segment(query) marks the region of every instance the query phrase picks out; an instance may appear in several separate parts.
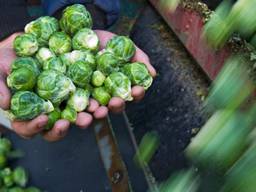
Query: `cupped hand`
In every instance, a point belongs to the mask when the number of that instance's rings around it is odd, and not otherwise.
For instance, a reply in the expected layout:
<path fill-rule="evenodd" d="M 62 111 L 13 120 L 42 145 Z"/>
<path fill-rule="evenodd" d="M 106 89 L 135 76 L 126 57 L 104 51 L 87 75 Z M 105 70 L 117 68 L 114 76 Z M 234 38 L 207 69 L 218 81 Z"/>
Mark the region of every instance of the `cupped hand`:
<path fill-rule="evenodd" d="M 125 101 L 122 99 L 117 97 L 113 97 L 110 101 L 108 105 L 108 108 L 103 106 L 96 108 L 93 109 L 89 108 L 89 112 L 93 113 L 96 119 L 100 119 L 106 117 L 109 109 L 111 112 L 118 113 L 122 112 L 125 108 Z M 148 70 L 152 77 L 156 77 L 156 71 L 152 65 L 150 63 L 149 57 L 142 50 L 137 47 L 136 48 L 136 52 L 132 60 L 134 62 L 141 62 L 145 64 L 147 66 Z M 95 30 L 100 40 L 100 49 L 104 49 L 107 43 L 115 34 L 111 33 L 111 32 L 99 30 Z M 140 100 L 144 97 L 145 93 L 144 87 L 140 86 L 135 86 L 133 87 L 132 88 L 132 96 L 136 102 Z M 94 99 L 90 102 L 95 104 L 96 105 L 100 105 Z"/>
<path fill-rule="evenodd" d="M 30 138 L 40 133 L 41 133 L 46 140 L 51 141 L 56 141 L 64 137 L 67 133 L 70 126 L 69 121 L 61 119 L 57 121 L 54 126 L 50 131 L 45 132 L 44 129 L 45 125 L 48 123 L 48 119 L 47 115 L 41 115 L 36 118 L 30 121 L 13 121 L 12 126 L 13 130 L 19 135 L 24 138 Z M 16 57 L 15 53 L 14 53 L 12 45 L 15 38 L 19 33 L 15 33 L 6 39 L 0 42 L 0 97 L 0 107 L 3 109 L 9 109 L 10 105 L 10 101 L 11 95 L 9 90 L 6 85 L 6 77 L 10 72 L 10 66 L 13 61 Z M 86 128 L 93 122 L 93 116 L 86 112 L 82 112 L 77 115 L 76 125 L 81 128 Z M 94 102 L 90 102 L 90 108 L 96 110 L 99 106 Z"/>

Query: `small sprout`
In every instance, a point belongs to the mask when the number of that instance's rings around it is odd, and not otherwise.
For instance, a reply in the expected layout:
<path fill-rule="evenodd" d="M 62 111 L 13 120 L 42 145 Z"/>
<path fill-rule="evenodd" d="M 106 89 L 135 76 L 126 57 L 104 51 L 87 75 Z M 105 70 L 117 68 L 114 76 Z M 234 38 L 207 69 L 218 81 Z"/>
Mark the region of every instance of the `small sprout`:
<path fill-rule="evenodd" d="M 48 113 L 54 110 L 54 108 L 51 102 L 49 101 L 45 101 L 34 93 L 33 92 L 25 91 L 20 91 L 16 93 L 15 93 L 12 98 L 11 101 L 11 111 L 14 115 L 16 119 L 21 120 L 29 120 L 34 118 L 43 113 Z"/>
<path fill-rule="evenodd" d="M 4 153 L 0 153 L 0 169 L 4 168 L 6 166 L 7 162 L 7 157 Z"/>
<path fill-rule="evenodd" d="M 131 95 L 131 83 L 128 77 L 122 73 L 120 72 L 115 72 L 111 74 L 106 78 L 104 84 L 108 92 L 112 94 L 111 95 L 115 97 L 119 97 L 127 101 L 132 101 L 133 99 Z"/>
<path fill-rule="evenodd" d="M 92 30 L 87 28 L 82 28 L 84 29 L 79 30 L 75 35 L 72 40 L 72 45 L 75 50 L 86 50 L 94 52 L 98 51 L 99 47 L 99 39 L 96 33 Z"/>
<path fill-rule="evenodd" d="M 14 183 L 21 187 L 25 187 L 28 181 L 28 175 L 24 168 L 21 167 L 17 167 L 17 169 L 16 167 L 12 173 L 12 175 Z"/>
<path fill-rule="evenodd" d="M 47 70 L 42 72 L 38 78 L 37 85 L 37 91 L 40 97 L 49 100 L 54 104 L 59 104 L 66 99 L 67 99 L 70 93 L 75 91 L 77 89 L 76 88 L 71 80 L 67 77 L 61 73 L 57 71 L 53 71 Z"/>
<path fill-rule="evenodd" d="M 79 61 L 73 64 L 74 65 L 69 66 L 69 68 L 67 72 L 67 76 L 78 86 L 82 88 L 86 86 L 86 84 L 90 83 L 93 71 L 90 66 L 90 65 L 85 62 L 81 61 Z"/>
<path fill-rule="evenodd" d="M 17 55 L 23 57 L 27 56 L 31 56 L 35 54 L 37 52 L 38 48 L 38 44 L 37 40 L 35 36 L 31 34 L 21 34 L 23 35 L 19 35 L 15 38 L 13 46 L 15 51 Z"/>
<path fill-rule="evenodd" d="M 99 87 L 103 85 L 106 78 L 104 74 L 100 71 L 94 71 L 93 75 L 92 76 L 92 85 L 96 86 L 94 87 Z"/>
<path fill-rule="evenodd" d="M 89 100 L 90 92 L 86 90 L 78 88 L 76 91 L 76 92 L 73 93 L 69 99 L 67 103 L 69 107 L 73 108 L 74 109 L 78 112 L 81 112 L 85 110 L 89 103 Z"/>
<path fill-rule="evenodd" d="M 48 115 L 48 122 L 46 126 L 45 125 L 45 130 L 49 130 L 52 129 L 55 123 L 55 122 L 59 120 L 61 116 L 61 112 L 59 108 L 55 108 L 54 111 L 50 112 Z"/>
<path fill-rule="evenodd" d="M 120 61 L 111 53 L 106 51 L 102 53 L 99 53 L 96 58 L 97 64 L 97 70 L 101 71 L 104 75 L 108 76 L 109 75 L 113 72 L 115 72 L 119 71 L 119 66 L 118 68 Z"/>
<path fill-rule="evenodd" d="M 0 154 L 4 153 L 5 154 L 9 153 L 11 151 L 12 145 L 9 139 L 5 138 L 0 138 Z"/>
<path fill-rule="evenodd" d="M 12 72 L 7 78 L 7 83 L 8 87 L 16 91 L 20 91 L 31 90 L 33 89 L 36 83 L 37 75 L 36 73 L 28 68 L 22 67 Z"/>
<path fill-rule="evenodd" d="M 49 42 L 49 46 L 50 50 L 51 50 L 57 55 L 59 55 L 70 52 L 72 47 L 71 46 L 71 39 L 68 35 L 63 32 L 56 32 L 50 37 Z"/>
<path fill-rule="evenodd" d="M 41 192 L 41 190 L 35 187 L 30 187 L 26 189 L 25 188 L 25 192 Z"/>
<path fill-rule="evenodd" d="M 20 57 L 16 59 L 12 62 L 11 67 L 11 72 L 12 72 L 20 68 L 23 68 L 24 67 L 34 71 L 35 74 L 38 75 L 40 74 L 40 68 L 39 64 L 36 59 L 34 59 L 31 57 Z"/>
<path fill-rule="evenodd" d="M 43 63 L 43 69 L 46 70 L 55 70 L 60 72 L 64 74 L 66 71 L 66 65 L 64 64 L 63 63 L 61 59 L 57 57 L 54 57 L 49 59 Z"/>
<path fill-rule="evenodd" d="M 43 47 L 41 48 L 40 48 L 36 55 L 37 60 L 38 60 L 41 65 L 42 66 L 44 62 L 50 59 L 51 58 L 55 57 L 54 51 L 53 53 L 50 49 Z"/>
<path fill-rule="evenodd" d="M 80 30 L 80 29 L 85 28 L 92 28 L 93 23 L 92 18 L 90 14 L 83 5 L 79 4 L 75 4 L 71 6 L 68 6 L 63 12 L 62 18 L 60 20 L 60 26 L 63 31 L 72 36 Z"/>
<path fill-rule="evenodd" d="M 128 62 L 135 54 L 136 49 L 134 44 L 132 40 L 127 37 L 123 36 L 115 36 L 109 41 L 108 42 L 106 46 L 107 51 L 109 51 L 114 54 L 117 58 L 123 62 Z"/>
<path fill-rule="evenodd" d="M 104 87 L 97 87 L 99 88 L 94 88 L 93 92 L 92 93 L 93 98 L 98 101 L 101 105 L 105 105 L 104 106 L 108 104 L 111 98 L 111 96 Z"/>
<path fill-rule="evenodd" d="M 62 54 L 61 57 L 60 57 L 63 63 L 67 66 L 69 66 L 73 64 L 78 61 L 83 61 L 89 64 L 93 70 L 95 70 L 97 65 L 95 59 L 94 55 L 91 52 L 87 51 L 75 50 L 69 53 Z"/>
<path fill-rule="evenodd" d="M 44 46 L 48 45 L 48 42 L 51 35 L 55 32 L 59 30 L 59 26 L 58 21 L 56 18 L 47 16 L 42 16 L 44 17 L 41 17 L 36 20 L 29 23 L 25 26 L 25 33 L 29 33 L 34 35 L 38 40 L 40 46 Z"/>
<path fill-rule="evenodd" d="M 73 123 L 75 123 L 77 118 L 77 114 L 76 110 L 70 107 L 66 107 L 62 112 L 61 114 L 61 118 L 64 119 L 65 119 Z"/>
<path fill-rule="evenodd" d="M 151 85 L 153 81 L 153 79 L 151 75 L 149 73 L 147 68 L 145 64 L 137 62 L 134 63 L 125 65 L 123 68 L 123 73 L 127 76 L 128 76 L 131 81 L 132 85 L 138 85 L 143 86 L 146 91 Z"/>

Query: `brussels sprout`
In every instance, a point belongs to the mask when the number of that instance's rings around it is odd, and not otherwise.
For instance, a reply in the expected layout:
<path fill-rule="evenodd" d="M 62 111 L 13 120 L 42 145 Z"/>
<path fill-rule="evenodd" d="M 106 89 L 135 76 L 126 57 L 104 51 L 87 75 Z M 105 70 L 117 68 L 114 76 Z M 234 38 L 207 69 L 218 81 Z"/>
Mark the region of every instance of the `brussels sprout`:
<path fill-rule="evenodd" d="M 15 51 L 18 56 L 31 56 L 35 54 L 37 52 L 38 48 L 38 44 L 37 40 L 35 36 L 31 34 L 21 34 L 23 35 L 18 35 L 15 39 L 13 45 Z"/>
<path fill-rule="evenodd" d="M 28 181 L 28 175 L 24 168 L 20 167 L 18 167 L 14 169 L 12 173 L 14 183 L 20 186 L 21 187 L 25 187 Z"/>
<path fill-rule="evenodd" d="M 55 55 L 50 49 L 43 47 L 42 48 L 41 47 L 36 55 L 37 60 L 38 60 L 41 65 L 42 66 L 44 62 L 51 58 L 55 57 Z"/>
<path fill-rule="evenodd" d="M 77 114 L 76 110 L 70 107 L 66 107 L 62 112 L 61 114 L 61 118 L 64 119 L 65 119 L 73 123 L 75 122 L 77 118 Z"/>
<path fill-rule="evenodd" d="M 94 71 L 93 75 L 92 76 L 92 84 L 97 87 L 98 87 L 102 86 L 106 78 L 104 74 L 100 71 Z"/>
<path fill-rule="evenodd" d="M 55 70 L 60 72 L 64 74 L 65 72 L 66 74 L 66 65 L 64 64 L 63 63 L 61 59 L 57 57 L 54 57 L 49 59 L 43 63 L 43 69 L 46 70 Z"/>
<path fill-rule="evenodd" d="M 90 66 L 90 65 L 85 62 L 81 61 L 78 61 L 73 64 L 74 65 L 69 66 L 69 68 L 67 72 L 67 76 L 70 77 L 73 82 L 78 86 L 82 88 L 86 86 L 86 84 L 90 83 L 91 79 L 91 78 L 93 71 Z"/>
<path fill-rule="evenodd" d="M 18 187 L 14 187 L 9 189 L 8 188 L 8 192 L 24 192 L 24 190 L 22 188 Z"/>
<path fill-rule="evenodd" d="M 33 92 L 25 91 L 20 91 L 16 93 L 15 93 L 12 98 L 11 101 L 11 111 L 14 115 L 16 119 L 23 120 L 29 120 L 34 118 L 39 115 L 43 113 L 48 113 L 54 110 L 54 108 L 51 102 L 49 101 L 45 101 L 34 93 Z"/>
<path fill-rule="evenodd" d="M 134 55 L 136 50 L 135 46 L 132 40 L 127 37 L 123 36 L 115 36 L 109 41 L 108 42 L 106 46 L 107 51 L 109 51 L 115 55 L 118 59 L 124 62 L 128 62 Z"/>
<path fill-rule="evenodd" d="M 49 42 L 49 46 L 50 50 L 51 50 L 57 55 L 63 54 L 68 52 L 71 51 L 72 46 L 71 43 L 71 39 L 68 35 L 63 32 L 56 32 L 50 37 Z"/>
<path fill-rule="evenodd" d="M 134 63 L 125 65 L 123 68 L 123 73 L 127 76 L 128 76 L 131 81 L 132 85 L 139 85 L 144 87 L 146 91 L 149 87 L 150 87 L 153 81 L 153 79 L 152 77 L 149 73 L 147 68 L 145 64 L 137 62 Z"/>
<path fill-rule="evenodd" d="M 108 92 L 112 94 L 111 95 L 115 97 L 119 97 L 127 101 L 129 101 L 133 100 L 132 96 L 131 95 L 131 83 L 128 77 L 122 73 L 120 72 L 115 72 L 111 74 L 106 78 L 104 84 Z"/>
<path fill-rule="evenodd" d="M 6 166 L 7 162 L 7 158 L 5 154 L 4 153 L 0 153 L 0 168 L 4 168 Z M 0 185 L 1 187 L 1 182 Z"/>
<path fill-rule="evenodd" d="M 83 5 L 79 4 L 74 4 L 74 5 L 67 7 L 63 12 L 62 18 L 60 20 L 60 28 L 68 34 L 73 35 L 81 29 L 84 28 L 92 28 L 93 22 L 90 14 Z"/>
<path fill-rule="evenodd" d="M 40 97 L 51 101 L 55 105 L 59 104 L 67 98 L 71 92 L 74 92 L 76 88 L 71 80 L 60 72 L 54 70 L 54 71 L 47 70 L 42 72 L 38 78 L 37 85 L 37 91 Z"/>
<path fill-rule="evenodd" d="M 11 72 L 12 72 L 20 68 L 23 68 L 24 67 L 34 71 L 35 74 L 38 75 L 40 74 L 39 64 L 36 60 L 31 57 L 21 57 L 16 59 L 12 62 L 11 67 Z"/>
<path fill-rule="evenodd" d="M 25 188 L 25 192 L 41 192 L 41 190 L 35 187 L 30 187 L 26 189 Z"/>
<path fill-rule="evenodd" d="M 99 53 L 96 58 L 97 64 L 97 70 L 101 71 L 104 75 L 108 76 L 109 75 L 113 72 L 115 72 L 119 71 L 119 66 L 118 68 L 120 61 L 111 53 L 106 51 L 102 53 Z"/>
<path fill-rule="evenodd" d="M 35 35 L 38 40 L 40 46 L 46 46 L 51 35 L 55 32 L 59 30 L 59 26 L 58 21 L 56 18 L 47 16 L 42 16 L 44 17 L 41 17 L 36 20 L 29 23 L 25 26 L 25 33 L 30 33 L 34 35 Z"/>
<path fill-rule="evenodd" d="M 48 122 L 46 126 L 45 125 L 45 130 L 49 130 L 52 129 L 55 123 L 55 122 L 59 120 L 61 116 L 61 112 L 59 108 L 55 108 L 54 111 L 50 112 L 48 115 Z"/>
<path fill-rule="evenodd" d="M 2 153 L 6 154 L 10 152 L 11 150 L 12 145 L 9 139 L 5 138 L 0 138 L 0 151 L 1 155 Z"/>
<path fill-rule="evenodd" d="M 37 74 L 33 71 L 28 68 L 22 67 L 12 72 L 7 78 L 7 83 L 8 87 L 14 90 L 23 91 L 28 90 L 32 90 L 35 85 L 37 77 Z"/>
<path fill-rule="evenodd" d="M 73 49 L 80 50 L 88 50 L 94 52 L 98 51 L 99 47 L 99 39 L 96 33 L 92 30 L 87 28 L 82 28 L 84 29 L 79 30 L 75 35 L 72 40 L 72 43 Z"/>
<path fill-rule="evenodd" d="M 60 57 L 63 63 L 67 66 L 69 66 L 73 64 L 78 61 L 83 61 L 89 64 L 93 70 L 95 70 L 97 65 L 95 59 L 94 55 L 91 52 L 87 51 L 73 50 L 75 51 L 69 52 L 71 53 L 66 53 L 62 55 Z"/>
<path fill-rule="evenodd" d="M 12 172 L 10 168 L 8 167 L 7 167 L 2 170 L 1 171 L 1 175 L 3 182 L 6 187 L 11 187 L 14 183 L 12 175 Z"/>
<path fill-rule="evenodd" d="M 111 99 L 111 96 L 104 87 L 97 87 L 99 88 L 94 88 L 93 92 L 92 93 L 93 98 L 98 101 L 101 105 L 106 105 L 108 104 L 110 99 Z"/>
<path fill-rule="evenodd" d="M 67 103 L 69 107 L 73 108 L 74 109 L 78 112 L 80 112 L 84 110 L 85 110 L 89 103 L 89 99 L 90 93 L 88 90 L 80 89 L 79 87 L 76 91 L 76 92 L 73 93 L 69 99 Z"/>

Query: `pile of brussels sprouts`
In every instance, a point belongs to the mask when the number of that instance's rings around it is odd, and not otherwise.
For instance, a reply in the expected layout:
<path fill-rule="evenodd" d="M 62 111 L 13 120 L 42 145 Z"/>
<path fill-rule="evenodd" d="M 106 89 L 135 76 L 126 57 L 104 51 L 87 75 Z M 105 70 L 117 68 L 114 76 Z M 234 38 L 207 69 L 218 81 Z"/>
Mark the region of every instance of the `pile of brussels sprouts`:
<path fill-rule="evenodd" d="M 122 36 L 116 36 L 109 40 L 104 50 L 100 50 L 100 42 L 98 36 L 92 29 L 92 19 L 90 14 L 82 4 L 75 4 L 68 7 L 64 10 L 60 21 L 52 17 L 46 16 L 41 17 L 36 20 L 29 23 L 25 26 L 25 33 L 16 37 L 13 46 L 18 58 L 11 64 L 11 73 L 7 78 L 7 82 L 8 86 L 12 91 L 11 107 L 10 111 L 16 120 L 30 120 L 42 114 L 48 114 L 49 118 L 47 129 L 50 129 L 58 119 L 66 119 L 72 122 L 76 121 L 77 112 L 83 111 L 88 107 L 90 97 L 94 98 L 102 105 L 107 105 L 111 97 L 119 97 L 127 101 L 131 101 L 133 99 L 131 95 L 131 86 L 136 85 L 144 86 L 145 90 L 151 86 L 153 80 L 146 67 L 145 64 L 137 62 L 133 63 L 131 61 L 136 52 L 136 48 L 133 42 L 128 37 Z"/>
<path fill-rule="evenodd" d="M 22 167 L 17 167 L 13 169 L 11 169 L 8 165 L 8 158 L 14 157 L 16 152 L 12 149 L 12 145 L 10 141 L 6 138 L 0 138 L 0 191 L 3 192 L 38 192 L 42 191 L 35 187 L 25 187 L 27 186 L 28 178 L 28 174 L 24 168 Z"/>

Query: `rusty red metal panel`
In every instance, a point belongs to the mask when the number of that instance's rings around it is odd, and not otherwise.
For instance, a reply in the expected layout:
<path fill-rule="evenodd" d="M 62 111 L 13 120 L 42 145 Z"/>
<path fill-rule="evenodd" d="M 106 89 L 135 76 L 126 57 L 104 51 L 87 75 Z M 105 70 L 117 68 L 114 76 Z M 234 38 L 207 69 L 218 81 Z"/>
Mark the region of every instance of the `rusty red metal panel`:
<path fill-rule="evenodd" d="M 167 6 L 163 6 L 161 2 L 164 2 L 160 0 L 149 0 L 155 7 L 163 17 L 169 25 L 179 38 L 190 53 L 206 73 L 211 80 L 215 79 L 224 64 L 225 60 L 230 56 L 231 50 L 227 46 L 219 50 L 214 50 L 210 48 L 202 38 L 202 33 L 204 24 L 204 20 L 202 16 L 197 11 L 184 8 L 182 6 L 178 6 L 174 12 Z"/>

